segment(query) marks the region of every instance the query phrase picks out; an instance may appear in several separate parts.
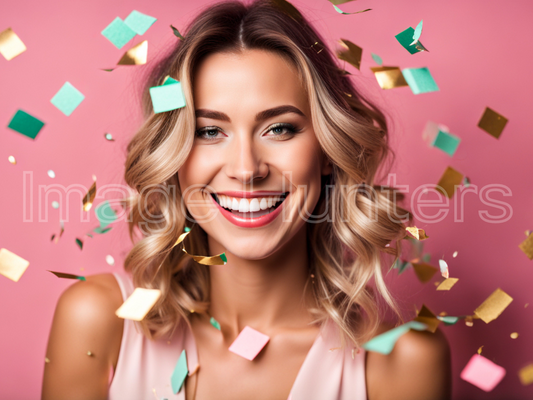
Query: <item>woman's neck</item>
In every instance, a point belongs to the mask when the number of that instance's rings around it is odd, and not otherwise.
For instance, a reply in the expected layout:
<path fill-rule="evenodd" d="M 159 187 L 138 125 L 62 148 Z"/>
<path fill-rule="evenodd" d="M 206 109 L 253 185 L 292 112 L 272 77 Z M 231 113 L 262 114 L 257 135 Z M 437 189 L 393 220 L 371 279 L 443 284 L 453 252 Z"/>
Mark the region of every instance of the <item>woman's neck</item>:
<path fill-rule="evenodd" d="M 263 332 L 282 327 L 286 329 L 301 328 L 313 320 L 307 309 L 314 304 L 309 276 L 306 230 L 304 225 L 296 235 L 275 253 L 264 259 L 258 260 L 243 259 L 227 252 L 228 261 L 226 265 L 210 266 L 210 305 L 209 312 L 232 336 L 236 336 L 246 325 Z M 209 248 L 213 254 L 224 251 L 219 244 L 209 237 Z"/>

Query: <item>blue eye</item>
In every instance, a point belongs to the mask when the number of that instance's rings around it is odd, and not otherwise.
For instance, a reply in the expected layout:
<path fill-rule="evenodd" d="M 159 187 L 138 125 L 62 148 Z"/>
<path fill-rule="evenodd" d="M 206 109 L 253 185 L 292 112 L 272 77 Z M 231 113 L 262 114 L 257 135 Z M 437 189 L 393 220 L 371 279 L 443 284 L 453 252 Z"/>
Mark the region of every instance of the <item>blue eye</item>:
<path fill-rule="evenodd" d="M 197 130 L 195 133 L 195 137 L 201 138 L 209 140 L 217 138 L 219 132 L 219 128 L 210 126 Z"/>
<path fill-rule="evenodd" d="M 297 128 L 293 125 L 288 123 L 277 123 L 269 127 L 268 132 L 272 132 L 274 135 L 272 136 L 278 136 L 293 135 L 301 131 L 302 130 Z"/>

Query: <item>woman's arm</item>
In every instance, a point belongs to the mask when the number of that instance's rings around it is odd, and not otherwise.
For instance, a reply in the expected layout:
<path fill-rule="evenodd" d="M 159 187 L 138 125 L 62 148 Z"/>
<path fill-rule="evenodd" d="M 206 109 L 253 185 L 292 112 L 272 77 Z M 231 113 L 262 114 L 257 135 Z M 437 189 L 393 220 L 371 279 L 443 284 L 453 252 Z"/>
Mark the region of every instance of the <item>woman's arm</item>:
<path fill-rule="evenodd" d="M 54 316 L 46 356 L 50 360 L 45 365 L 42 393 L 42 400 L 60 400 L 107 399 L 109 374 L 112 367 L 116 365 L 122 336 L 123 321 L 114 314 L 122 303 L 122 296 L 117 282 L 111 273 L 86 277 L 87 281 L 78 282 L 68 288 L 59 299 Z"/>
<path fill-rule="evenodd" d="M 447 400 L 451 398 L 451 359 L 449 346 L 443 333 L 439 329 L 435 333 L 410 331 L 401 337 L 397 342 L 392 352 L 388 356 L 377 353 L 369 352 L 367 356 L 367 394 L 369 400 Z"/>

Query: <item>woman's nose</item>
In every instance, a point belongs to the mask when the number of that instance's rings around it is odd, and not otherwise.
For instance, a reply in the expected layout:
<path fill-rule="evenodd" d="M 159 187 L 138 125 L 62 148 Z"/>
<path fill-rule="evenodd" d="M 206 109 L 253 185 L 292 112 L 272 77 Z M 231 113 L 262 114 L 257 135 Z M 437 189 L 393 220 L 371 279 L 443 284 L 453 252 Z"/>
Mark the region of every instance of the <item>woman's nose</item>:
<path fill-rule="evenodd" d="M 251 135 L 247 134 L 246 137 L 235 136 L 232 145 L 227 148 L 225 171 L 228 177 L 239 180 L 244 184 L 251 183 L 252 181 L 265 178 L 268 174 L 269 169 L 265 159 L 266 154 L 261 149 L 259 144 L 255 143 Z"/>

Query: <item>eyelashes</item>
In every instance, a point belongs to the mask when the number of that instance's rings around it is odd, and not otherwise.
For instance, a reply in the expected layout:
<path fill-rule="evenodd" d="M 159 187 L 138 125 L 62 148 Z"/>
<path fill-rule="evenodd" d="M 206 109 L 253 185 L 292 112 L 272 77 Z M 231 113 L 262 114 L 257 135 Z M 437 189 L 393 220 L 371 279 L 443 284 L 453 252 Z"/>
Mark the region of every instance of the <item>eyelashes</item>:
<path fill-rule="evenodd" d="M 292 124 L 288 123 L 276 123 L 270 126 L 269 126 L 266 132 L 271 132 L 275 135 L 268 135 L 276 140 L 286 140 L 292 137 L 298 133 L 302 131 L 302 129 L 297 127 Z M 214 140 L 219 138 L 218 133 L 222 130 L 218 127 L 214 126 L 209 126 L 201 128 L 195 131 L 195 138 L 206 140 Z"/>

